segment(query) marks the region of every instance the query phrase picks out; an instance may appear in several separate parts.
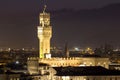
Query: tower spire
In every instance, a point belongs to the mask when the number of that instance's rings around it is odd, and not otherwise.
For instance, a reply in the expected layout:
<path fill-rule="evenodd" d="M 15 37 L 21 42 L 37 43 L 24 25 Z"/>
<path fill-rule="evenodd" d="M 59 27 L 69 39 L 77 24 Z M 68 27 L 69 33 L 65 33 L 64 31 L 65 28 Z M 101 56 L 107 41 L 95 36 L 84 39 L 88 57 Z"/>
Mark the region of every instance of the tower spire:
<path fill-rule="evenodd" d="M 47 6 L 48 5 L 44 5 L 43 13 L 45 13 Z"/>
<path fill-rule="evenodd" d="M 66 41 L 65 46 L 65 53 L 67 58 L 69 58 L 69 54 L 68 43 Z"/>

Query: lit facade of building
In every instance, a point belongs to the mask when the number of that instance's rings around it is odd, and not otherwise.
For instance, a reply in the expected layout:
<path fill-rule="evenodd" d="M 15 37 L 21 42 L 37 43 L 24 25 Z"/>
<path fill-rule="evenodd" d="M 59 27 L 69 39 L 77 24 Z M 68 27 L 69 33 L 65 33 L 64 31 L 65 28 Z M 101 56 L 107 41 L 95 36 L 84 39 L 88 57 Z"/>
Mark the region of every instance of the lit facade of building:
<path fill-rule="evenodd" d="M 43 11 L 43 13 L 40 13 L 40 26 L 38 26 L 38 30 L 39 46 L 39 55 L 38 59 L 37 57 L 34 57 L 28 58 L 28 63 L 27 61 L 28 66 L 28 70 L 30 74 L 40 74 L 40 71 L 44 71 L 44 67 L 43 69 L 40 69 L 40 65 L 38 64 L 43 63 L 47 64 L 51 67 L 61 67 L 61 66 L 65 67 L 70 66 L 75 66 L 73 67 L 78 66 L 101 66 L 108 69 L 109 67 L 109 62 L 110 64 L 109 58 L 95 57 L 70 57 L 68 53 L 67 54 L 66 53 L 67 57 L 65 55 L 65 58 L 54 57 L 54 58 L 52 57 L 51 59 L 50 52 L 50 40 L 52 36 L 52 27 L 50 25 L 50 14 L 45 12 L 45 8 Z M 38 77 L 39 80 L 40 76 L 39 76 L 35 76 Z M 49 71 L 50 71 L 51 74 L 51 70 L 46 70 Z M 64 79 L 59 79 L 62 80 Z M 66 78 L 65 80 L 67 80 Z"/>
<path fill-rule="evenodd" d="M 19 74 L 8 74 L 2 73 L 4 74 L 0 74 L 0 80 L 20 80 L 21 75 Z"/>
<path fill-rule="evenodd" d="M 120 80 L 120 76 L 118 75 L 114 75 L 116 76 L 112 75 L 106 75 L 100 76 L 102 75 L 96 76 L 97 75 L 94 75 L 90 76 L 56 76 L 54 80 Z"/>
<path fill-rule="evenodd" d="M 92 66 L 90 67 L 95 66 L 101 66 L 107 69 L 109 69 L 109 65 L 110 63 L 108 58 L 100 58 L 96 57 L 98 58 L 90 57 L 92 58 L 86 57 L 80 57 L 76 58 L 78 57 L 73 58 L 75 57 L 71 58 L 73 57 L 69 58 L 55 58 L 41 59 L 34 57 L 32 57 L 28 59 L 28 70 L 30 74 L 39 74 L 39 66 L 40 68 L 39 64 L 42 63 L 47 64 L 51 67 L 62 67 L 60 66 L 65 67 L 72 66 L 77 67 L 88 66 Z"/>
<path fill-rule="evenodd" d="M 45 54 L 51 53 L 50 52 L 50 40 L 52 36 L 52 27 L 50 25 L 50 14 L 45 12 L 46 6 L 45 7 L 42 14 L 41 12 L 40 14 L 40 18 L 39 16 L 40 20 L 39 18 L 40 24 L 38 27 L 38 31 L 39 45 L 39 58 L 45 58 Z"/>
<path fill-rule="evenodd" d="M 67 66 L 100 66 L 104 67 L 108 69 L 109 67 L 109 65 L 110 63 L 108 58 L 104 58 L 92 57 L 73 57 L 69 58 L 58 58 L 44 59 L 39 59 L 39 64 L 40 62 L 45 63 L 51 65 L 53 67 L 57 67 L 60 66 L 58 67 L 62 66 L 66 67 Z"/>

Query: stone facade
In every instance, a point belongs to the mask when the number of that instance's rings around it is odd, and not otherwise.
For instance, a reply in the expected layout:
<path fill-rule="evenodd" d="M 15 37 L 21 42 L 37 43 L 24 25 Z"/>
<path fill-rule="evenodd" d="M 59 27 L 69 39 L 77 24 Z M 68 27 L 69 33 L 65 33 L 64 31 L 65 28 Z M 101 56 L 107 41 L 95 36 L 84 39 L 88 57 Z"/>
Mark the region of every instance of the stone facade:
<path fill-rule="evenodd" d="M 44 63 L 49 65 L 51 67 L 59 67 L 63 66 L 61 67 L 74 66 L 101 66 L 108 69 L 109 67 L 109 62 L 110 64 L 109 58 L 93 58 L 95 57 L 87 58 L 87 57 L 85 58 L 83 57 L 84 58 L 80 57 L 76 58 L 78 57 L 74 58 L 55 58 L 45 59 L 41 59 L 33 57 L 29 58 L 27 63 L 28 65 L 28 72 L 31 74 L 38 74 L 40 69 L 41 69 L 39 65 L 40 63 Z"/>
<path fill-rule="evenodd" d="M 110 64 L 109 58 L 100 58 L 96 57 L 98 58 L 94 57 L 74 57 L 76 58 L 72 57 L 70 58 L 58 58 L 44 59 L 39 59 L 39 62 L 45 63 L 51 65 L 52 67 L 65 66 L 100 66 L 104 67 L 108 69 L 109 68 L 109 64 Z"/>
<path fill-rule="evenodd" d="M 38 39 L 39 39 L 39 58 L 46 58 L 46 56 L 45 55 L 46 53 L 50 53 L 50 40 L 52 36 L 52 27 L 50 26 L 50 14 L 45 12 L 44 10 L 43 13 L 40 13 L 39 21 L 40 20 L 39 26 L 39 25 L 37 30 L 38 30 Z M 45 9 L 44 9 L 45 10 Z"/>
<path fill-rule="evenodd" d="M 111 75 L 107 76 L 96 76 L 92 75 L 94 76 L 56 76 L 54 80 L 120 80 L 120 76 L 109 76 Z"/>

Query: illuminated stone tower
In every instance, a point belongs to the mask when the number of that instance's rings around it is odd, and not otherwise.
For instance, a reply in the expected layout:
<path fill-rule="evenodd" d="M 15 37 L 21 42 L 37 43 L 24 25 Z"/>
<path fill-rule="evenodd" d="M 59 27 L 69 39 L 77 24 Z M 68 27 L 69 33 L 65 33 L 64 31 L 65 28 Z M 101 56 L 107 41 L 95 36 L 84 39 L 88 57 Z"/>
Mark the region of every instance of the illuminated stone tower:
<path fill-rule="evenodd" d="M 38 31 L 39 45 L 39 58 L 45 58 L 45 54 L 51 53 L 50 52 L 50 40 L 52 36 L 52 27 L 50 25 L 50 13 L 45 12 L 46 8 L 46 4 L 44 7 L 44 9 L 42 13 L 41 12 L 39 17 L 40 19 L 39 18 L 40 23 L 39 21 Z"/>

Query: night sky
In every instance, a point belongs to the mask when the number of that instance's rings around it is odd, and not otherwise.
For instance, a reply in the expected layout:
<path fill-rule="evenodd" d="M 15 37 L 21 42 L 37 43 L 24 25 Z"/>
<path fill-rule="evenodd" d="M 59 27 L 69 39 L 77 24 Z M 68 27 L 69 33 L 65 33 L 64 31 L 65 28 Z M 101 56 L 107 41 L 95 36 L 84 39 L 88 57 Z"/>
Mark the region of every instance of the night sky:
<path fill-rule="evenodd" d="M 53 37 L 51 41 L 52 45 L 59 46 L 63 47 L 66 41 L 68 42 L 70 47 L 79 47 L 83 48 L 87 47 L 91 47 L 93 48 L 98 47 L 107 43 L 112 45 L 115 47 L 120 47 L 120 36 L 119 38 L 120 30 L 120 0 L 45 0 L 47 1 L 41 0 L 0 0 L 0 48 L 10 47 L 13 48 L 31 48 L 33 47 L 38 48 L 37 29 L 38 24 L 39 26 L 39 17 L 38 19 L 39 14 L 42 10 L 44 4 L 47 4 L 48 8 L 46 10 L 51 12 L 51 24 L 53 28 Z"/>

